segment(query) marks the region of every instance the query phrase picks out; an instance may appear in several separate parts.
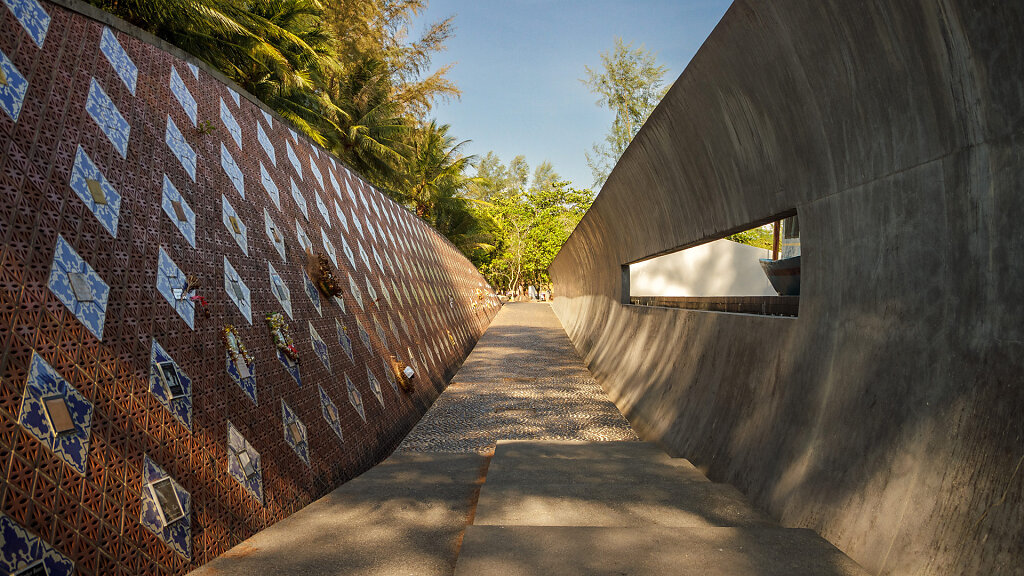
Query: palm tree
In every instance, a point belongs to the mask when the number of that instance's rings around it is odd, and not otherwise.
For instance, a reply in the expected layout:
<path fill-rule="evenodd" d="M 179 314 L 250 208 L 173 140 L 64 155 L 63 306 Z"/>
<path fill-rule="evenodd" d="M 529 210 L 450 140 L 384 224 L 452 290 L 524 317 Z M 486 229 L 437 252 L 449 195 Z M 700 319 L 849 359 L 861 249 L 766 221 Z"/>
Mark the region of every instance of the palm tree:
<path fill-rule="evenodd" d="M 407 165 L 403 200 L 413 206 L 418 216 L 430 222 L 436 207 L 448 198 L 459 197 L 476 179 L 465 176 L 465 171 L 470 167 L 474 157 L 462 155 L 461 150 L 469 141 L 456 142 L 454 137 L 447 134 L 450 126 L 446 124 L 438 126 L 435 120 L 418 130 L 413 139 Z"/>

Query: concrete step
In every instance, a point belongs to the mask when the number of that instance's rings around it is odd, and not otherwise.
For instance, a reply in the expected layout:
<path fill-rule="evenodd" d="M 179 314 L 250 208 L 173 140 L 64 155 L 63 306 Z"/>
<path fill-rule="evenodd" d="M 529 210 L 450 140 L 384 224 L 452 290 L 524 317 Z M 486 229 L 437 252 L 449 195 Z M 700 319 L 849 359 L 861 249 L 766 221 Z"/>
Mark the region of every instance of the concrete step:
<path fill-rule="evenodd" d="M 449 483 L 482 483 L 488 458 L 475 453 L 433 453 L 399 452 L 394 453 L 382 462 L 351 481 L 393 483 L 397 485 Z"/>
<path fill-rule="evenodd" d="M 710 482 L 707 478 L 686 459 L 667 459 L 641 455 L 630 457 L 591 458 L 541 457 L 502 454 L 493 459 L 487 473 L 486 482 L 492 486 L 508 483 L 528 485 L 535 484 L 592 484 L 596 483 L 647 484 L 681 482 Z"/>
<path fill-rule="evenodd" d="M 867 576 L 867 572 L 829 543 L 810 530 L 757 527 L 729 528 L 597 527 L 469 526 L 455 572 L 455 576 L 656 576 Z"/>
<path fill-rule="evenodd" d="M 459 539 L 468 521 L 479 486 L 481 467 L 487 458 L 473 454 L 443 454 L 417 455 L 403 453 L 390 457 L 387 462 L 352 480 L 289 517 L 261 531 L 195 571 L 192 576 L 246 576 L 254 574 L 273 576 L 331 575 L 374 576 L 408 574 L 441 576 L 453 573 L 457 556 Z"/>
<path fill-rule="evenodd" d="M 508 480 L 491 484 L 490 476 L 481 489 L 474 524 L 479 525 L 592 526 L 632 526 L 657 525 L 682 527 L 705 526 L 754 526 L 770 524 L 771 520 L 751 506 L 740 492 L 728 485 L 705 482 L 613 483 L 538 484 L 527 481 L 519 482 Z"/>
<path fill-rule="evenodd" d="M 646 458 L 656 461 L 672 462 L 679 460 L 671 457 L 655 444 L 636 441 L 619 441 L 597 442 L 557 440 L 544 441 L 530 440 L 499 440 L 496 445 L 494 456 L 495 460 L 506 458 L 535 459 L 544 458 L 558 459 L 609 460 Z"/>

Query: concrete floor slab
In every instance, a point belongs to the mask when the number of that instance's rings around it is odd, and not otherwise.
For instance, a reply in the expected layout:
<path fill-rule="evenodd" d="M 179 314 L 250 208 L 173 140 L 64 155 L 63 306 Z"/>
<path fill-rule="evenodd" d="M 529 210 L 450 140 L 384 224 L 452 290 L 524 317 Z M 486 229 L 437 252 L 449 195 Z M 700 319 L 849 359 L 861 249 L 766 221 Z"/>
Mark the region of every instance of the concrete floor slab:
<path fill-rule="evenodd" d="M 637 484 L 541 484 L 505 482 L 493 485 L 487 483 L 482 487 L 474 521 L 477 525 L 593 526 L 638 526 L 650 524 L 668 526 L 740 526 L 763 525 L 770 522 L 769 518 L 749 505 L 743 495 L 731 486 L 706 482 L 641 485 Z"/>
<path fill-rule="evenodd" d="M 633 460 L 639 458 L 663 461 L 671 461 L 676 460 L 667 455 L 664 450 L 652 443 L 636 441 L 607 441 L 598 443 L 578 440 L 506 440 L 497 441 L 494 457 L 535 459 L 540 458 L 585 459 L 591 460 L 626 459 Z"/>
<path fill-rule="evenodd" d="M 360 482 L 368 481 L 406 485 L 418 484 L 427 485 L 452 482 L 466 484 L 482 481 L 481 475 L 486 469 L 488 458 L 476 453 L 422 453 L 405 452 L 392 454 L 388 459 L 357 477 Z"/>
<path fill-rule="evenodd" d="M 654 460 L 644 457 L 596 459 L 556 458 L 543 458 L 524 456 L 510 457 L 496 454 L 487 472 L 487 483 L 491 486 L 509 483 L 522 485 L 539 484 L 592 484 L 596 483 L 647 484 L 683 482 L 710 482 L 707 478 L 685 459 L 660 459 Z"/>
<path fill-rule="evenodd" d="M 467 531 L 455 576 L 762 576 L 868 576 L 865 571 L 836 548 L 810 530 L 775 528 L 668 528 L 654 526 L 635 528 L 500 526 L 471 526 Z"/>

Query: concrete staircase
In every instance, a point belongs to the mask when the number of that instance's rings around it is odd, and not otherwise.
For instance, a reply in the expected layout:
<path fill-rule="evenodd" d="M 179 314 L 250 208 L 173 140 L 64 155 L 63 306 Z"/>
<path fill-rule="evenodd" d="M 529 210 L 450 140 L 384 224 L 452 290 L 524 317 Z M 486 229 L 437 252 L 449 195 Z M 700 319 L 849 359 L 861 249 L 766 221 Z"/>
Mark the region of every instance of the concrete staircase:
<path fill-rule="evenodd" d="M 472 524 L 467 527 L 456 566 L 455 576 L 626 575 L 747 575 L 754 576 L 867 575 L 861 567 L 811 530 L 781 528 L 751 506 L 734 487 L 712 483 L 686 460 L 672 458 L 652 444 L 636 442 L 499 441 L 479 496 Z"/>

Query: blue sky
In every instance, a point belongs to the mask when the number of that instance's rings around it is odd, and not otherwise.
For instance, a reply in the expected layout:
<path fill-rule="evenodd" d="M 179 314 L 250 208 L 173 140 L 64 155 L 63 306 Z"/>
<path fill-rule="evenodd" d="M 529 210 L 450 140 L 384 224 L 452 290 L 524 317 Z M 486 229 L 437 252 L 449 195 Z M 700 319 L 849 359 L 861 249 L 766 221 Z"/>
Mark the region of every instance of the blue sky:
<path fill-rule="evenodd" d="M 729 7 L 729 0 L 652 0 L 648 1 L 596 0 L 432 0 L 419 22 L 432 22 L 454 14 L 456 31 L 445 52 L 435 55 L 434 64 L 456 63 L 450 75 L 463 92 L 462 99 L 436 105 L 433 114 L 440 122 L 451 124 L 451 133 L 460 140 L 471 140 L 465 151 L 480 156 L 493 149 L 506 164 L 517 154 L 523 154 L 532 168 L 546 159 L 552 162 L 556 171 L 579 187 L 589 187 L 593 180 L 583 154 L 606 133 L 614 115 L 595 105 L 596 97 L 580 82 L 586 65 L 600 67 L 600 53 L 611 50 L 618 35 L 657 54 L 658 62 L 668 67 L 667 82 L 675 80 Z"/>

